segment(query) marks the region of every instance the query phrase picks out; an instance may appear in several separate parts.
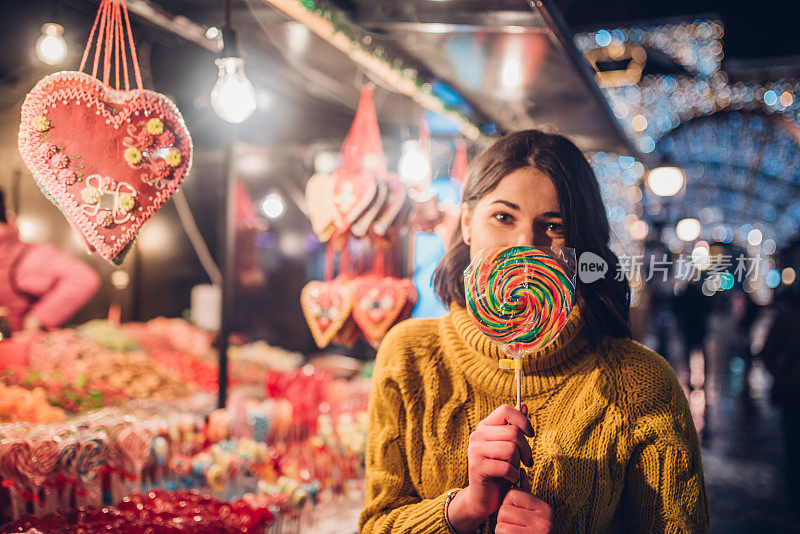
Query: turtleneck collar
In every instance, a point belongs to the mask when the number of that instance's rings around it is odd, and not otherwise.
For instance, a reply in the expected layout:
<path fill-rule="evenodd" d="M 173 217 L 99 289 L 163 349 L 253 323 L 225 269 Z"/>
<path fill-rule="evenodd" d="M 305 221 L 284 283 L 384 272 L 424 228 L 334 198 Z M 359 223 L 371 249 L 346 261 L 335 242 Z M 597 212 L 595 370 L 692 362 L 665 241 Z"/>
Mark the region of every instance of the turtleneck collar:
<path fill-rule="evenodd" d="M 452 357 L 457 358 L 469 381 L 486 392 L 495 394 L 513 390 L 513 372 L 498 368 L 499 359 L 506 357 L 498 346 L 477 328 L 464 308 L 454 304 L 450 309 L 450 313 L 445 319 L 444 334 L 448 339 L 448 345 L 456 349 Z M 582 301 L 578 299 L 575 303 L 563 328 L 556 339 L 547 346 L 523 357 L 523 396 L 533 396 L 551 389 L 557 385 L 567 376 L 573 373 L 582 360 L 579 355 L 588 343 L 582 330 L 585 324 L 581 312 Z"/>

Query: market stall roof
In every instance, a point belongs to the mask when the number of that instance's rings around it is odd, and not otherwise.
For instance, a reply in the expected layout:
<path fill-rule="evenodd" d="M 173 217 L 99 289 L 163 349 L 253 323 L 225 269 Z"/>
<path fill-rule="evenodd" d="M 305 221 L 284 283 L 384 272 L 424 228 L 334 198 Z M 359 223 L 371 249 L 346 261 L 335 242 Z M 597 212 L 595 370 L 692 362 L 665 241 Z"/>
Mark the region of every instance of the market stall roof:
<path fill-rule="evenodd" d="M 594 73 L 574 45 L 571 33 L 550 1 L 504 0 L 489 2 L 478 0 L 452 0 L 445 2 L 418 0 L 399 2 L 391 0 L 355 0 L 337 2 L 354 17 L 359 25 L 399 48 L 405 56 L 418 60 L 439 80 L 492 121 L 500 132 L 531 128 L 542 128 L 568 135 L 585 150 L 602 150 L 632 155 L 636 152 L 614 117 L 594 79 Z"/>
<path fill-rule="evenodd" d="M 535 127 L 568 135 L 587 151 L 608 151 L 635 156 L 635 149 L 613 115 L 594 79 L 594 74 L 573 43 L 573 37 L 550 2 L 457 0 L 446 1 L 338 0 L 329 5 L 289 0 L 248 0 L 239 4 L 234 16 L 249 63 L 248 74 L 257 79 L 268 73 L 267 88 L 279 90 L 275 82 L 283 77 L 302 92 L 321 101 L 354 108 L 357 102 L 359 81 L 372 80 L 391 90 L 377 100 L 381 120 L 416 128 L 428 95 L 413 99 L 385 80 L 385 74 L 353 61 L 353 55 L 331 45 L 307 19 L 301 21 L 313 30 L 305 33 L 292 18 L 291 9 L 311 5 L 366 51 L 380 54 L 387 64 L 405 72 L 411 71 L 420 88 L 430 82 L 430 95 L 465 119 L 463 124 L 456 123 L 452 129 L 477 142 L 499 133 Z M 219 22 L 220 1 L 169 0 L 154 2 L 133 0 L 138 4 L 147 3 L 211 26 Z M 175 29 L 187 33 L 185 26 L 177 25 Z"/>

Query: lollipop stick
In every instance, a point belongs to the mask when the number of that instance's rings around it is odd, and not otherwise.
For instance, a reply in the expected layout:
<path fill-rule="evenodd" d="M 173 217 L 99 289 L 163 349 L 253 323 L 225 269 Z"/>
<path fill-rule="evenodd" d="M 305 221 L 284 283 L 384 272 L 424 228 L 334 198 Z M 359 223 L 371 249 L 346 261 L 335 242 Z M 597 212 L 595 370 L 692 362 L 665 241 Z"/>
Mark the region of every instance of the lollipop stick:
<path fill-rule="evenodd" d="M 516 396 L 516 409 L 519 410 L 521 409 L 521 379 L 522 373 L 521 369 L 514 369 L 515 376 Z"/>

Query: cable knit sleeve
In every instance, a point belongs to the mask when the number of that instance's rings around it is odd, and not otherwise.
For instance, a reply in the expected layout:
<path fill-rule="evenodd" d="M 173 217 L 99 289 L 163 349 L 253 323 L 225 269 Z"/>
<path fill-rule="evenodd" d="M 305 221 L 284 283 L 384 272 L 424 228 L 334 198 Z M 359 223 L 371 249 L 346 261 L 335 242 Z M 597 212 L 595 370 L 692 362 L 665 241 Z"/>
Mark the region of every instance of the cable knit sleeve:
<path fill-rule="evenodd" d="M 628 413 L 631 417 L 630 445 L 632 452 L 627 464 L 622 503 L 622 514 L 626 531 L 648 533 L 704 533 L 709 531 L 709 511 L 698 438 L 686 397 L 669 365 L 656 353 L 645 349 L 632 356 L 624 367 L 631 378 L 627 388 Z"/>
<path fill-rule="evenodd" d="M 404 384 L 403 370 L 411 356 L 404 348 L 410 341 L 404 331 L 409 330 L 401 324 L 391 330 L 383 340 L 376 359 L 369 405 L 369 420 L 366 456 L 366 503 L 360 517 L 360 533 L 435 533 L 447 532 L 443 511 L 446 493 L 431 499 L 422 499 L 414 486 L 407 461 L 405 441 L 407 431 L 406 406 L 403 391 L 408 389 L 408 384 Z"/>

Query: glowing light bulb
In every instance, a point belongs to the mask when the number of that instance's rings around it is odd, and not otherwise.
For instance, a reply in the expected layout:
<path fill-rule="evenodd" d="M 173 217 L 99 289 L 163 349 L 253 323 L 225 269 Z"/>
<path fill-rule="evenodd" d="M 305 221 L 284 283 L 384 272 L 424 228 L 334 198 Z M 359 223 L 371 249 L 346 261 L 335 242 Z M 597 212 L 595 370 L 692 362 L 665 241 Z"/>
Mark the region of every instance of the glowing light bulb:
<path fill-rule="evenodd" d="M 230 123 L 240 123 L 248 119 L 253 113 L 257 106 L 257 97 L 256 92 L 252 84 L 247 78 L 244 71 L 244 61 L 237 57 L 219 58 L 216 62 L 219 69 L 219 78 L 213 88 L 210 96 L 212 108 L 219 117 Z"/>
<path fill-rule="evenodd" d="M 281 194 L 275 191 L 265 196 L 261 203 L 261 209 L 265 216 L 271 219 L 276 219 L 282 216 L 285 210 L 285 206 L 283 198 Z"/>
<path fill-rule="evenodd" d="M 36 42 L 35 49 L 37 57 L 43 62 L 49 65 L 56 65 L 64 61 L 67 55 L 68 50 L 66 41 L 63 37 L 64 28 L 60 25 L 52 23 L 47 23 L 42 26 L 42 34 Z"/>
<path fill-rule="evenodd" d="M 427 156 L 421 149 L 419 142 L 414 140 L 404 141 L 402 148 L 402 153 L 398 165 L 398 174 L 401 180 L 411 187 L 421 185 L 429 179 L 431 174 L 431 164 Z"/>

